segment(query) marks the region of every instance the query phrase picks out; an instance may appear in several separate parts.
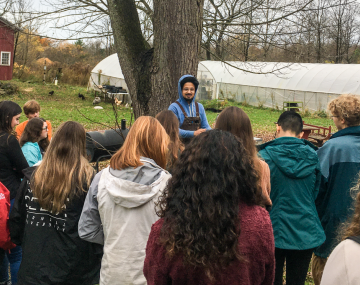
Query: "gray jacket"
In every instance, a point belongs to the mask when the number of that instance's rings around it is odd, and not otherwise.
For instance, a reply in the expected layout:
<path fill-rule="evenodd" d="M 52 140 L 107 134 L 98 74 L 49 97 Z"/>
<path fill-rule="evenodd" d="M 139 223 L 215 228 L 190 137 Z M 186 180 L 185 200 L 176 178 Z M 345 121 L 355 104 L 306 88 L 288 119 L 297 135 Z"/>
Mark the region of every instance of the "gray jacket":
<path fill-rule="evenodd" d="M 104 244 L 104 254 L 101 269 L 100 284 L 147 284 L 142 272 L 146 243 L 151 229 L 151 225 L 158 220 L 155 210 L 155 203 L 165 188 L 168 180 L 171 176 L 168 172 L 159 167 L 153 160 L 146 158 L 140 158 L 143 165 L 134 169 L 130 167 L 123 170 L 115 170 L 108 167 L 97 174 L 94 179 L 88 192 L 78 226 L 79 236 L 83 239 L 95 243 Z"/>

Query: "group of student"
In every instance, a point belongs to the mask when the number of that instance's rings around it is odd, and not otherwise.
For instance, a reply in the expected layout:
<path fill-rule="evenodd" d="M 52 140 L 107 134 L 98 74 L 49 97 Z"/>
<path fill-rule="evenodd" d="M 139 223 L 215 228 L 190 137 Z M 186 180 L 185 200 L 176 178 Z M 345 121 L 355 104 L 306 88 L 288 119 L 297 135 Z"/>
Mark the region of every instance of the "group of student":
<path fill-rule="evenodd" d="M 0 284 L 8 284 L 9 261 L 12 285 L 73 284 L 230 284 L 283 284 L 283 269 L 286 261 L 286 284 L 304 284 L 310 261 L 313 254 L 313 273 L 315 284 L 359 284 L 360 276 L 357 266 L 360 255 L 360 196 L 356 194 L 360 185 L 357 180 L 360 169 L 360 101 L 355 96 L 343 95 L 331 101 L 328 107 L 338 131 L 319 149 L 301 137 L 303 123 L 300 114 L 288 111 L 282 113 L 276 123 L 276 138 L 256 148 L 249 116 L 239 107 L 228 107 L 221 112 L 216 121 L 214 131 L 205 128 L 183 144 L 179 137 L 179 120 L 172 110 L 162 111 L 155 118 L 147 116 L 139 117 L 130 129 L 123 145 L 112 157 L 109 166 L 96 174 L 86 158 L 86 135 L 84 127 L 77 122 L 69 121 L 60 125 L 49 143 L 49 122 L 41 119 L 41 130 L 37 128 L 38 114 L 29 120 L 18 141 L 14 129 L 19 123 L 21 109 L 15 102 L 0 101 L 0 183 L 10 191 L 11 210 L 8 225 L 11 239 L 0 252 L 1 271 Z M 35 154 L 39 149 L 42 157 L 38 162 Z M 179 93 L 190 85 L 179 85 Z M 24 105 L 25 115 L 30 115 Z M 338 236 L 344 240 L 339 245 Z"/>

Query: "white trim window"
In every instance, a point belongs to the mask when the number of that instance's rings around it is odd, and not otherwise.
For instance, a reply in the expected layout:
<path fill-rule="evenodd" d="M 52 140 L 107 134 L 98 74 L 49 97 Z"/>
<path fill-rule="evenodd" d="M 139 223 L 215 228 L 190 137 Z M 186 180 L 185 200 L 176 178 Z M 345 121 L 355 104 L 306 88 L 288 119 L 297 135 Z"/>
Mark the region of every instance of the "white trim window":
<path fill-rule="evenodd" d="M 11 54 L 11 52 L 3 52 L 2 50 L 1 54 L 0 65 L 5 66 L 10 66 Z"/>

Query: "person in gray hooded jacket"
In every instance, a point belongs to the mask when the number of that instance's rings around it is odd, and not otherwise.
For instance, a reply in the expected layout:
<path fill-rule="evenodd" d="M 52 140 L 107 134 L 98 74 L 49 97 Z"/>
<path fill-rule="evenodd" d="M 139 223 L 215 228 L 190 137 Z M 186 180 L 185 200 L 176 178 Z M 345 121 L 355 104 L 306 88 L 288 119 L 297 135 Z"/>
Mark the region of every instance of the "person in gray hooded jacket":
<path fill-rule="evenodd" d="M 166 186 L 171 175 L 163 169 L 166 165 L 169 139 L 163 127 L 155 118 L 143 116 L 137 119 L 128 134 L 123 146 L 111 159 L 110 166 L 98 173 L 95 177 L 88 192 L 78 227 L 79 235 L 82 239 L 99 244 L 104 244 L 104 254 L 102 260 L 100 276 L 100 284 L 146 284 L 146 280 L 143 274 L 143 267 L 145 256 L 145 249 L 152 224 L 159 219 L 155 212 L 155 203 Z"/>

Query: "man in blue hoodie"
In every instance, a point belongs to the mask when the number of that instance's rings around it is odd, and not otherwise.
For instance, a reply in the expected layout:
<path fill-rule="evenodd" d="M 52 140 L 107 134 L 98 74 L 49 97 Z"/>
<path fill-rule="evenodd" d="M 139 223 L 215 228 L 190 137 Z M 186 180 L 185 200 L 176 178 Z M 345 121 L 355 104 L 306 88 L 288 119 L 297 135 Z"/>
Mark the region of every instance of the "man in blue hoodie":
<path fill-rule="evenodd" d="M 273 204 L 270 213 L 275 239 L 275 256 L 276 264 L 274 285 L 283 285 L 283 267 L 286 260 L 286 284 L 304 285 L 313 250 L 325 241 L 325 235 L 318 216 L 315 204 L 315 200 L 318 194 L 320 182 L 320 169 L 319 160 L 315 151 L 316 147 L 306 140 L 299 139 L 301 136 L 303 125 L 301 116 L 294 112 L 286 111 L 279 117 L 276 128 L 276 139 L 260 146 L 259 154 L 269 164 L 271 180 L 271 190 L 270 197 Z"/>
<path fill-rule="evenodd" d="M 191 75 L 183 75 L 179 80 L 178 85 L 178 89 L 179 99 L 175 102 L 170 105 L 168 110 L 171 110 L 177 117 L 179 121 L 179 136 L 186 142 L 193 137 L 198 135 L 203 132 L 211 129 L 208 123 L 206 116 L 205 110 L 202 104 L 195 101 L 197 91 L 199 83 L 195 77 Z"/>
<path fill-rule="evenodd" d="M 353 95 L 342 95 L 328 103 L 328 109 L 331 113 L 331 117 L 338 130 L 317 152 L 319 158 L 321 171 L 321 181 L 319 194 L 316 200 L 316 205 L 320 219 L 326 235 L 326 241 L 314 251 L 314 256 L 312 264 L 312 272 L 315 285 L 319 285 L 321 280 L 322 274 L 328 257 L 337 244 L 339 243 L 338 236 L 340 232 L 340 227 L 353 213 L 353 200 L 350 189 L 356 185 L 357 180 L 360 169 L 360 99 Z"/>

